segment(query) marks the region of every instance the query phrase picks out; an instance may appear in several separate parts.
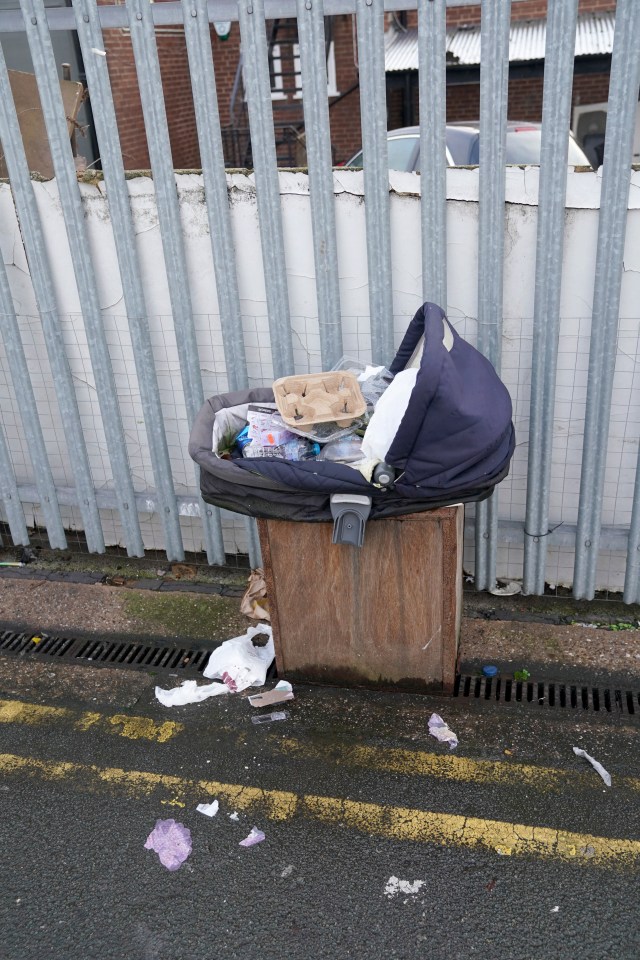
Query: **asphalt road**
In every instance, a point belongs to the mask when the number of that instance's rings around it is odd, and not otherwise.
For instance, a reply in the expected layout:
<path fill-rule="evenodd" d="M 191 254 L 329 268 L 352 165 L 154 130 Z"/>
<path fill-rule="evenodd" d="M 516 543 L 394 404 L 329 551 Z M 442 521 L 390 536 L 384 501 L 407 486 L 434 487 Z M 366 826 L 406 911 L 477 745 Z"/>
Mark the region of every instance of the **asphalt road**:
<path fill-rule="evenodd" d="M 14 960 L 37 958 L 159 960 L 367 958 L 575 958 L 601 960 L 639 957 L 640 923 L 637 907 L 640 869 L 640 728 L 633 720 L 527 707 L 298 686 L 287 722 L 256 727 L 250 721 L 253 709 L 241 695 L 168 710 L 157 703 L 148 677 L 131 672 L 56 666 L 21 678 L 22 663 L 5 658 L 0 667 L 0 959 Z M 170 873 L 144 844 L 157 819 L 175 818 L 191 830 L 193 851 L 179 870 Z M 461 740 L 454 753 L 428 735 L 427 722 L 433 710 L 444 716 Z M 586 762 L 575 757 L 571 747 L 580 745 L 604 764 L 614 779 L 609 790 Z M 238 845 L 254 825 L 266 833 L 265 842 L 247 849 Z M 220 812 L 212 820 L 195 811 L 196 804 L 219 798 Z"/>

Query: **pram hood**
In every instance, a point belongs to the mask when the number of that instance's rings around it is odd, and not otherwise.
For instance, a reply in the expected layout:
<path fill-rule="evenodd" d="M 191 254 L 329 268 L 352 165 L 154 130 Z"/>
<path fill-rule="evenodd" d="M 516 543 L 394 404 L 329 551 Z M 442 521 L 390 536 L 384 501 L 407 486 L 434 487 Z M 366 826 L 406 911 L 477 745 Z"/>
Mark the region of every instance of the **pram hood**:
<path fill-rule="evenodd" d="M 395 374 L 404 369 L 424 335 L 424 344 L 416 380 L 406 411 L 385 460 L 402 472 L 395 489 L 410 497 L 442 494 L 446 490 L 463 491 L 498 482 L 513 453 L 515 442 L 510 395 L 490 362 L 450 326 L 442 309 L 433 303 L 425 303 L 414 316 L 390 369 Z"/>

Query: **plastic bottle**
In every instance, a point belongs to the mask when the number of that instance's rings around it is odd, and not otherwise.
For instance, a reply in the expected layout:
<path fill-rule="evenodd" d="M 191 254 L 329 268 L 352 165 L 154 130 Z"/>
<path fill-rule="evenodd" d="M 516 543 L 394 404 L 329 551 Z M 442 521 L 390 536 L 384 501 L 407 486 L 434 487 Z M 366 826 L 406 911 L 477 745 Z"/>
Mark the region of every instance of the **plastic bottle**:
<path fill-rule="evenodd" d="M 250 458 L 263 458 L 268 457 L 296 461 L 314 459 L 320 451 L 320 444 L 299 438 L 277 446 L 261 446 L 253 441 L 246 445 L 242 451 L 243 457 Z"/>

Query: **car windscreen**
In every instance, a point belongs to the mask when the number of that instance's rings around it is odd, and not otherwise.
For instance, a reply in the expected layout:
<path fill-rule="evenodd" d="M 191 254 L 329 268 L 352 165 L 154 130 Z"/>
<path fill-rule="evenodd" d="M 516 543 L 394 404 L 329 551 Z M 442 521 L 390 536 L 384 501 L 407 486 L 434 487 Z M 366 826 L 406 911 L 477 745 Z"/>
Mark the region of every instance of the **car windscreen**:
<path fill-rule="evenodd" d="M 408 135 L 399 137 L 390 137 L 387 142 L 388 148 L 388 168 L 392 170 L 410 171 L 413 170 L 413 163 L 414 157 L 418 144 L 418 137 L 413 135 Z M 361 151 L 348 162 L 347 166 L 359 168 L 363 168 L 363 151 Z"/>
<path fill-rule="evenodd" d="M 410 171 L 413 169 L 413 161 L 418 143 L 418 137 L 411 135 L 407 136 L 388 138 L 388 149 L 389 169 L 395 170 Z"/>
<path fill-rule="evenodd" d="M 506 164 L 539 164 L 541 156 L 541 130 L 528 130 L 508 131 L 506 142 Z M 581 149 L 570 136 L 568 144 L 568 165 L 588 165 L 588 160 Z"/>

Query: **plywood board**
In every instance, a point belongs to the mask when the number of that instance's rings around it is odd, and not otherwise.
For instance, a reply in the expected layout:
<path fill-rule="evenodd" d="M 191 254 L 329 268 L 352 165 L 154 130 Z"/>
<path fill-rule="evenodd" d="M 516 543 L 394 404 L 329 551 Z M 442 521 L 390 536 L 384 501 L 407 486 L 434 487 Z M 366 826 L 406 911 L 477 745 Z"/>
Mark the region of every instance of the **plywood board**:
<path fill-rule="evenodd" d="M 368 523 L 363 548 L 332 544 L 332 523 L 299 523 L 271 520 L 258 522 L 275 640 L 278 675 L 314 681 L 419 690 L 452 689 L 455 674 L 461 611 L 462 571 L 462 506 Z"/>

